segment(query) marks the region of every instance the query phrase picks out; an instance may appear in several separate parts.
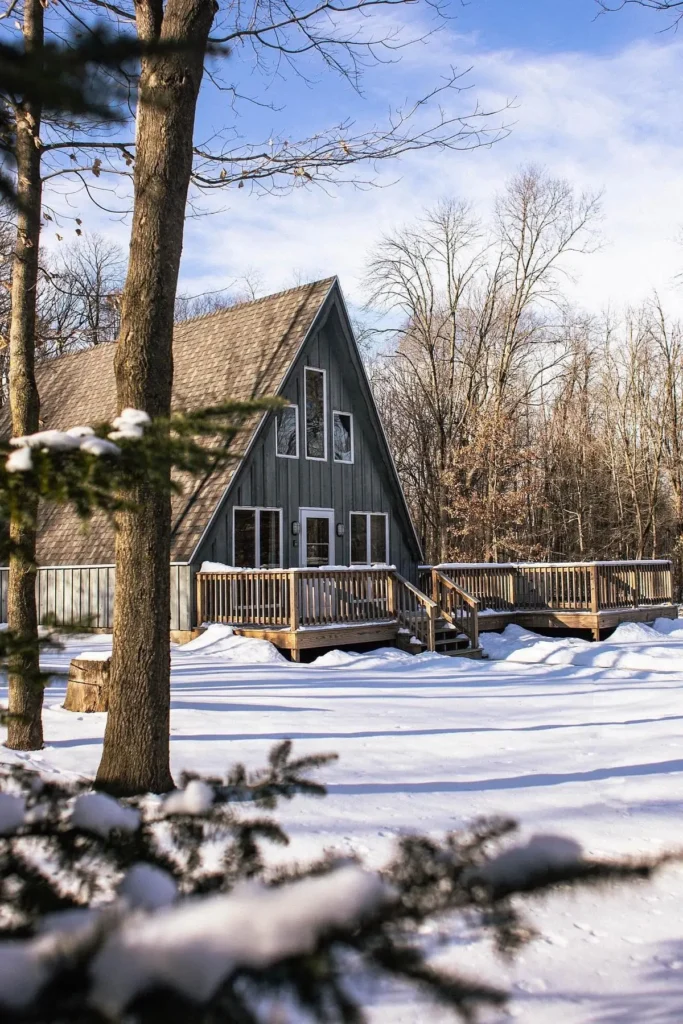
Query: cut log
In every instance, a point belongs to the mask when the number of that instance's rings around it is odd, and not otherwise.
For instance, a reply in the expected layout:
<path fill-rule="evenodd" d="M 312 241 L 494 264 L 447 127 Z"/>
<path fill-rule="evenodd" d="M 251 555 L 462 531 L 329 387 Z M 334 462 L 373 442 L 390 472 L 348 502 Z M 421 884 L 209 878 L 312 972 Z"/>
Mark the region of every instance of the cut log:
<path fill-rule="evenodd" d="M 63 706 L 65 710 L 82 713 L 108 712 L 109 686 L 111 658 L 101 659 L 94 659 L 86 656 L 73 659 L 70 664 L 65 702 Z"/>

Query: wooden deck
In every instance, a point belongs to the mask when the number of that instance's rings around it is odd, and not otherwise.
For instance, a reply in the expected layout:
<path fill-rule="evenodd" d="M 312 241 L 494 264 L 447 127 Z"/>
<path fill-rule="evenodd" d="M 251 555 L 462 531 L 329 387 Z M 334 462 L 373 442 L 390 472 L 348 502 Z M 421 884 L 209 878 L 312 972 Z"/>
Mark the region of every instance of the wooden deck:
<path fill-rule="evenodd" d="M 410 651 L 437 651 L 454 656 L 480 657 L 479 631 L 501 630 L 511 622 L 537 629 L 590 630 L 596 639 L 623 621 L 653 622 L 657 617 L 676 618 L 679 609 L 672 601 L 671 563 L 667 561 L 523 564 L 449 564 L 421 567 L 418 587 L 390 567 L 253 570 L 229 570 L 197 573 L 197 623 L 227 623 L 240 635 L 266 639 L 298 660 L 303 649 L 350 646 L 368 643 L 396 643 Z"/>
<path fill-rule="evenodd" d="M 439 572 L 479 600 L 479 631 L 500 630 L 512 622 L 531 628 L 581 630 L 590 630 L 595 639 L 625 621 L 652 622 L 658 617 L 673 618 L 678 617 L 678 607 L 673 601 L 671 561 L 665 560 L 634 561 L 573 563 L 445 564 L 437 567 Z M 435 569 L 426 566 L 420 570 L 420 585 L 428 586 Z"/>
<path fill-rule="evenodd" d="M 364 643 L 393 642 L 413 651 L 428 650 L 453 655 L 480 656 L 477 622 L 478 601 L 444 576 L 430 597 L 391 568 L 323 568 L 318 569 L 262 570 L 232 570 L 197 573 L 197 622 L 225 622 L 241 635 L 266 639 L 280 648 L 289 650 L 296 661 L 302 649 L 359 645 Z"/>

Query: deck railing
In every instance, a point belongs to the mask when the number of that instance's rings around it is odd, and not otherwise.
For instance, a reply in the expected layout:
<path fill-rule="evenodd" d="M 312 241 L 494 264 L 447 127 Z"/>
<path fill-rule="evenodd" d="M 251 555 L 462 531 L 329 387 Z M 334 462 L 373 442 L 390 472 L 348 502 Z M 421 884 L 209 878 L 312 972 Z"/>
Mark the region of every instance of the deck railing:
<path fill-rule="evenodd" d="M 291 617 L 290 572 L 284 571 L 264 571 L 226 570 L 219 572 L 202 572 L 197 574 L 197 602 L 198 622 L 219 622 L 240 625 L 260 624 L 264 626 L 285 627 L 290 625 Z"/>
<path fill-rule="evenodd" d="M 389 621 L 396 617 L 392 602 L 389 572 L 385 569 L 369 569 L 304 569 L 291 571 L 297 596 L 298 627 L 333 625 L 347 625 Z"/>
<path fill-rule="evenodd" d="M 393 576 L 387 569 L 341 569 L 242 570 L 228 570 L 217 572 L 198 572 L 197 577 L 197 595 L 198 621 L 223 622 L 238 625 L 284 627 L 292 629 L 314 626 L 356 624 L 394 620 L 396 616 L 393 604 Z"/>
<path fill-rule="evenodd" d="M 393 569 L 385 568 L 263 570 L 228 570 L 196 573 L 198 622 L 218 622 L 245 627 L 298 630 L 317 627 L 395 623 L 415 636 L 429 650 L 435 650 L 435 629 L 439 611 L 436 603 Z M 476 627 L 469 632 L 476 636 Z"/>
<path fill-rule="evenodd" d="M 444 564 L 437 567 L 438 572 L 478 599 L 481 608 L 502 612 L 518 610 L 550 610 L 598 612 L 607 610 L 672 603 L 672 563 L 667 560 L 626 561 L 571 563 L 480 563 Z M 433 569 L 425 566 L 420 569 L 420 583 L 424 587 L 429 585 Z"/>
<path fill-rule="evenodd" d="M 437 569 L 432 569 L 431 578 L 432 598 L 439 607 L 442 615 L 450 624 L 468 637 L 471 647 L 476 649 L 478 645 L 478 617 L 479 601 L 447 576 Z"/>

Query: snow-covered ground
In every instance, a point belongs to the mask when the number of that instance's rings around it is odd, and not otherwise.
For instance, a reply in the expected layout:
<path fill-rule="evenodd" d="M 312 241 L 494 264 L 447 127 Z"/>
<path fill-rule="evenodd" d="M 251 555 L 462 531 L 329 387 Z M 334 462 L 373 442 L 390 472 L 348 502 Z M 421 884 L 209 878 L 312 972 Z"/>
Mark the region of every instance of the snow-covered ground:
<path fill-rule="evenodd" d="M 272 741 L 291 736 L 299 753 L 336 750 L 341 760 L 323 773 L 330 793 L 323 802 L 300 798 L 277 812 L 293 841 L 286 856 L 304 858 L 324 848 L 360 852 L 375 864 L 388 856 L 394 837 L 407 830 L 440 833 L 479 815 L 501 813 L 519 818 L 526 832 L 559 832 L 576 837 L 590 853 L 651 853 L 683 843 L 683 622 L 657 621 L 657 630 L 634 624 L 621 626 L 609 641 L 594 644 L 578 640 L 549 640 L 511 626 L 501 635 L 483 635 L 491 660 L 478 662 L 426 654 L 415 658 L 392 649 L 361 656 L 335 651 L 306 666 L 288 663 L 267 643 L 236 638 L 216 626 L 186 648 L 173 648 L 172 767 L 220 773 L 237 759 L 258 767 Z M 506 1014 L 529 1024 L 541 1024 L 561 1012 L 563 1024 L 671 1024 L 683 1020 L 683 868 L 670 868 L 652 882 L 623 890 L 556 896 L 534 907 L 534 919 L 543 934 L 510 966 L 500 967 L 479 935 L 462 936 L 440 948 L 435 934 L 435 953 L 499 982 L 501 969 L 516 996 Z M 57 678 L 46 693 L 45 750 L 21 758 L 38 769 L 89 775 L 97 768 L 105 720 L 104 715 L 77 715 L 63 710 L 65 679 Z M 415 1024 L 447 1019 L 439 1013 L 396 995 L 380 1000 L 371 1018 L 384 1024 Z M 109 650 L 108 636 L 69 637 L 64 650 L 44 655 L 44 668 L 63 673 L 75 654 Z M 1 760 L 21 757 L 0 748 Z"/>

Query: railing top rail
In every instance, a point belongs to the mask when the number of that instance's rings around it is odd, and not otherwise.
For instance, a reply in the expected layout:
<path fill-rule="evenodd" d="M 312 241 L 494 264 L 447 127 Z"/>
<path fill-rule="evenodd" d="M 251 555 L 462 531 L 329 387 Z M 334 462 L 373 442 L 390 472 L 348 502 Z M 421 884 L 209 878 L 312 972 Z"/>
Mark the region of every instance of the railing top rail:
<path fill-rule="evenodd" d="M 450 569 L 466 570 L 471 569 L 484 570 L 507 569 L 542 568 L 585 568 L 597 566 L 623 567 L 630 566 L 650 566 L 654 565 L 664 567 L 672 565 L 672 561 L 668 559 L 626 559 L 624 560 L 600 560 L 576 562 L 508 562 L 504 563 L 494 562 L 476 563 L 472 562 L 452 563 L 441 563 L 434 565 L 423 564 L 419 566 L 419 570 L 428 570 L 435 569 L 439 570 Z"/>
<path fill-rule="evenodd" d="M 426 595 L 417 587 L 404 578 L 401 574 L 394 570 L 393 575 L 396 580 L 416 595 L 425 607 L 438 608 L 437 602 L 434 601 Z"/>
<path fill-rule="evenodd" d="M 265 575 L 286 573 L 297 574 L 318 574 L 322 576 L 340 573 L 358 573 L 387 574 L 395 572 L 395 568 L 391 566 L 331 566 L 327 567 L 300 567 L 263 569 L 251 568 L 229 568 L 210 570 L 198 570 L 196 575 L 211 577 L 226 575 L 259 574 Z"/>
<path fill-rule="evenodd" d="M 112 569 L 116 568 L 115 563 L 100 563 L 98 564 L 79 564 L 73 565 L 69 564 L 61 565 L 37 565 L 38 570 L 72 570 L 79 569 Z M 9 566 L 0 566 L 0 571 L 9 571 Z M 188 563 L 170 563 L 171 566 L 183 565 Z"/>

